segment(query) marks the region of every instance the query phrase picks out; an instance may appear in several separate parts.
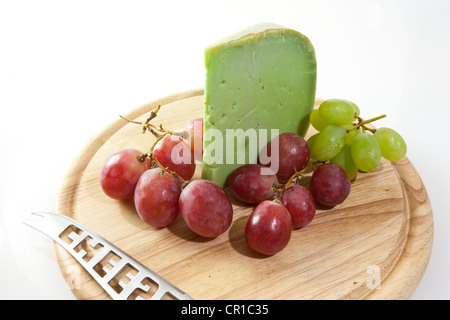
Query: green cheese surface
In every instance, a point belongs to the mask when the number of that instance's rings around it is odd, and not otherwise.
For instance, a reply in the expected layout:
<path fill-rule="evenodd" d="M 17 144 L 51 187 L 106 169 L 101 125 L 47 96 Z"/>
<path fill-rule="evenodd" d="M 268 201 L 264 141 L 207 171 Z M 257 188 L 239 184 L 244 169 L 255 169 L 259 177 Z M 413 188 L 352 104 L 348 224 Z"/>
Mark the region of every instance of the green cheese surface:
<path fill-rule="evenodd" d="M 270 129 L 278 129 L 280 134 L 284 132 L 293 132 L 304 136 L 309 126 L 309 114 L 314 106 L 316 83 L 316 61 L 314 49 L 309 39 L 297 31 L 270 24 L 260 24 L 249 28 L 222 40 L 206 48 L 205 53 L 206 80 L 205 84 L 204 137 L 204 148 L 202 178 L 210 180 L 222 187 L 226 186 L 227 178 L 232 171 L 243 164 L 235 155 L 230 155 L 226 139 L 227 129 L 234 129 L 237 137 L 240 129 L 254 138 L 250 133 L 257 132 L 258 146 L 250 139 L 246 139 L 244 144 L 239 144 L 236 139 L 231 152 L 246 152 L 245 163 L 255 163 L 257 159 L 249 148 L 257 147 L 258 151 L 271 140 Z M 207 133 L 209 129 L 217 129 L 210 132 L 221 132 L 223 137 L 222 145 L 217 141 L 217 134 L 212 138 Z M 259 129 L 269 129 L 267 136 L 259 135 Z M 224 152 L 222 158 L 218 157 L 218 151 Z M 236 161 L 229 161 L 233 156 Z"/>

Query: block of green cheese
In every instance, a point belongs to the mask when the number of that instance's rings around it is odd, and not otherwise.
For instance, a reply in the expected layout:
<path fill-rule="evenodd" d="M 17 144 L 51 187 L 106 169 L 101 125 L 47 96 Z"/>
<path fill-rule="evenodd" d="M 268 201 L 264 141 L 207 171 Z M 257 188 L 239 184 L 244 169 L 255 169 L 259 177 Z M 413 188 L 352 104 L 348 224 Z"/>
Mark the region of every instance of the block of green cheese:
<path fill-rule="evenodd" d="M 231 171 L 244 164 L 235 157 L 242 152 L 246 152 L 245 163 L 255 163 L 257 160 L 252 150 L 256 147 L 260 150 L 272 138 L 270 129 L 278 129 L 280 134 L 286 132 L 293 132 L 304 136 L 309 126 L 309 115 L 314 105 L 316 84 L 316 59 L 314 49 L 309 39 L 299 32 L 273 24 L 264 23 L 250 27 L 207 47 L 205 53 L 206 80 L 205 86 L 204 129 L 204 145 L 202 178 L 210 180 L 222 187 L 226 186 L 227 179 Z M 234 132 L 236 138 L 231 151 L 236 155 L 230 155 L 230 145 L 229 134 Z M 239 135 L 244 134 L 245 143 L 238 144 Z M 267 136 L 260 135 L 260 129 L 267 129 Z M 254 132 L 259 140 L 255 143 Z M 222 143 L 218 140 L 222 138 Z"/>

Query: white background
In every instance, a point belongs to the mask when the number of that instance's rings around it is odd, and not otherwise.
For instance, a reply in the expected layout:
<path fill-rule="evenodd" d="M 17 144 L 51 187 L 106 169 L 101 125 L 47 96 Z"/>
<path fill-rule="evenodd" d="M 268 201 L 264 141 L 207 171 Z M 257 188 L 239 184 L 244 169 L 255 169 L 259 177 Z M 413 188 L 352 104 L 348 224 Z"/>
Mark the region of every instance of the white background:
<path fill-rule="evenodd" d="M 422 178 L 431 199 L 435 224 L 434 246 L 428 268 L 412 299 L 450 299 L 450 293 L 450 222 L 448 204 L 450 192 L 448 121 L 450 117 L 448 96 L 450 67 L 450 1 L 407 1 L 234 1 L 121 1 L 109 0 L 47 1 L 0 0 L 0 299 L 74 299 L 57 266 L 51 240 L 21 223 L 25 213 L 36 211 L 51 211 L 56 193 L 68 167 L 86 143 L 96 134 L 122 114 L 149 101 L 177 92 L 203 87 L 204 77 L 203 48 L 212 42 L 250 25 L 261 22 L 273 22 L 295 29 L 307 35 L 315 46 L 318 64 L 317 96 L 324 98 L 345 98 L 357 102 L 366 118 L 386 113 L 388 117 L 378 122 L 376 126 L 389 126 L 400 132 L 408 143 L 408 156 Z"/>

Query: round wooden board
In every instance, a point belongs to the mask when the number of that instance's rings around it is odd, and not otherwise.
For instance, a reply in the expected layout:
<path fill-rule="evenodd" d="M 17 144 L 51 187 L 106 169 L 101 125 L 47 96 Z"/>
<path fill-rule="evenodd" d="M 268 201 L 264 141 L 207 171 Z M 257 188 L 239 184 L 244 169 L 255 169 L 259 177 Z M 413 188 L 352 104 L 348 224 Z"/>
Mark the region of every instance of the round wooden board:
<path fill-rule="evenodd" d="M 137 215 L 132 201 L 122 202 L 110 199 L 102 192 L 98 179 L 100 167 L 109 154 L 124 148 L 136 148 L 146 152 L 155 138 L 149 133 L 141 134 L 141 127 L 119 118 L 89 143 L 74 162 L 65 179 L 55 205 L 55 210 L 78 221 L 116 245 L 196 299 L 408 299 L 417 286 L 426 268 L 431 251 L 433 234 L 433 218 L 428 196 L 419 176 L 407 158 L 394 163 L 384 160 L 374 172 L 359 173 L 345 202 L 333 208 L 319 208 L 313 221 L 306 227 L 293 231 L 289 244 L 282 252 L 270 257 L 259 255 L 248 248 L 244 238 L 244 226 L 253 207 L 243 205 L 232 199 L 234 210 L 233 223 L 227 232 L 215 239 L 204 239 L 190 231 L 180 216 L 168 228 L 154 228 L 143 223 Z M 191 119 L 203 116 L 204 97 L 202 88 L 163 98 L 144 105 L 125 115 L 129 119 L 143 121 L 158 104 L 163 106 L 154 121 L 172 130 L 181 128 Z M 63 248 L 55 244 L 56 254 L 62 273 L 78 299 L 109 299 L 108 295 Z M 194 178 L 200 178 L 201 165 L 199 164 Z M 91 248 L 87 245 L 84 250 L 90 252 Z M 306 136 L 313 134 L 311 129 Z"/>

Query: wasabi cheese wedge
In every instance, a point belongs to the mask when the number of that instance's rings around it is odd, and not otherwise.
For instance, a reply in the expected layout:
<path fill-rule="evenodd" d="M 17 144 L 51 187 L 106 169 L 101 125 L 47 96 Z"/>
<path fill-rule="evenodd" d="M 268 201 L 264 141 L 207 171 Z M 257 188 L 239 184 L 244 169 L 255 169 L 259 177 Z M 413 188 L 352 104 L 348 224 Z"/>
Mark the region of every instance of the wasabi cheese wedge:
<path fill-rule="evenodd" d="M 259 151 L 278 133 L 291 132 L 304 136 L 309 126 L 309 115 L 314 106 L 316 83 L 316 59 L 314 49 L 309 39 L 298 31 L 267 23 L 253 26 L 207 47 L 205 53 L 206 80 L 205 85 L 204 129 L 204 145 L 202 178 L 210 180 L 222 187 L 226 186 L 228 176 L 232 171 L 246 163 L 256 163 Z"/>

